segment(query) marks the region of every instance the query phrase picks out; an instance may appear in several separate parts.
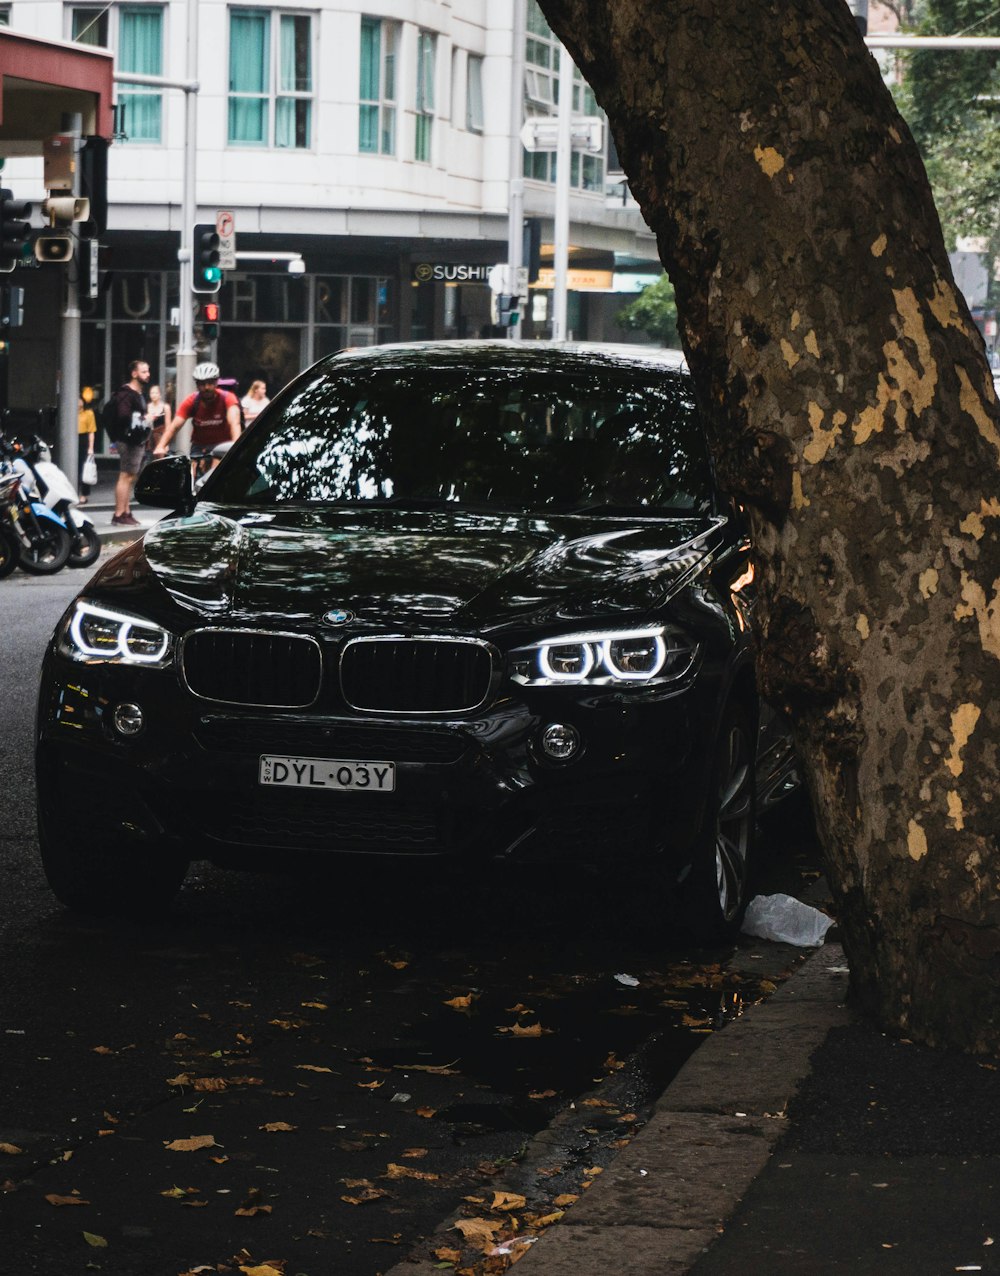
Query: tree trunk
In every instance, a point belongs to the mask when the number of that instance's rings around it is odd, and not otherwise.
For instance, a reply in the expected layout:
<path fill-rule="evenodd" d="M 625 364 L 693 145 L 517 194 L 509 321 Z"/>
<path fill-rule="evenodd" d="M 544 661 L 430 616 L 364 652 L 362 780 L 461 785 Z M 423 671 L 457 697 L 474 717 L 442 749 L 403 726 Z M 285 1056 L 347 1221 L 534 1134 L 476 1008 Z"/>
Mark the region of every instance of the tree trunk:
<path fill-rule="evenodd" d="M 954 282 L 920 157 L 842 0 L 539 0 L 609 115 L 624 169 L 677 291 L 681 331 L 723 481 L 749 505 L 756 542 L 763 686 L 789 712 L 804 757 L 857 998 L 865 1011 L 894 1032 L 979 1053 L 1000 1049 L 1000 863 L 994 802 L 1000 781 L 1000 492 L 1000 412 L 980 338 Z"/>

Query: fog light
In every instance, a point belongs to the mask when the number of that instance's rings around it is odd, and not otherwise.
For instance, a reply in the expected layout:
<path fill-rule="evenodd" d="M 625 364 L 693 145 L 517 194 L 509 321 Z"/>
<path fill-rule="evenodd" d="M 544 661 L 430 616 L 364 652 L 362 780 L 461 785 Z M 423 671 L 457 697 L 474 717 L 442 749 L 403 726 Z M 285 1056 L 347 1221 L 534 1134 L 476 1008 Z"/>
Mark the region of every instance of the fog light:
<path fill-rule="evenodd" d="M 112 715 L 115 728 L 121 734 L 125 736 L 135 736 L 144 728 L 144 718 L 141 708 L 135 703 L 121 703 L 116 706 Z"/>
<path fill-rule="evenodd" d="M 550 758 L 557 761 L 565 761 L 573 757 L 580 747 L 580 737 L 578 732 L 572 725 L 555 723 L 546 727 L 542 735 L 541 744 L 543 752 Z"/>

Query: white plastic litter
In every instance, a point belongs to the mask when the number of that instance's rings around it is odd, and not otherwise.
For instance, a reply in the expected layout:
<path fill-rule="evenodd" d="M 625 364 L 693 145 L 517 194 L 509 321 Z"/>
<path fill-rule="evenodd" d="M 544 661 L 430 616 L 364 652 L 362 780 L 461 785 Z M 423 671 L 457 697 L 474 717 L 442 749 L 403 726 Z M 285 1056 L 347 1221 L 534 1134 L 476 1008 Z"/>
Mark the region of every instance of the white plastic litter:
<path fill-rule="evenodd" d="M 624 985 L 631 987 L 635 987 L 639 986 L 640 981 L 636 978 L 628 974 L 620 973 L 614 976 L 616 981 Z"/>
<path fill-rule="evenodd" d="M 833 924 L 833 919 L 824 913 L 788 895 L 781 893 L 767 896 L 757 896 L 750 901 L 742 928 L 743 933 L 760 938 L 802 947 L 814 947 L 822 945 L 827 931 Z"/>

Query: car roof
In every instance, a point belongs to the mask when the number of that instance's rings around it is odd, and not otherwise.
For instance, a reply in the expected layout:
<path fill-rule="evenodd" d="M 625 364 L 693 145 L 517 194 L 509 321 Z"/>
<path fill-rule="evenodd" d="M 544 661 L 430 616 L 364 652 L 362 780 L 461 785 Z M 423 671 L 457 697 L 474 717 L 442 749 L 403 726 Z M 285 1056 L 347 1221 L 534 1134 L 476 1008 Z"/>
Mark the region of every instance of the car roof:
<path fill-rule="evenodd" d="M 329 367 L 354 359 L 367 363 L 426 360 L 431 363 L 454 365 L 467 361 L 496 361 L 501 358 L 512 363 L 541 365 L 548 361 L 556 366 L 598 361 L 624 369 L 649 370 L 656 368 L 671 372 L 688 372 L 685 356 L 680 350 L 651 346 L 575 341 L 517 341 L 498 339 L 469 339 L 390 343 L 373 346 L 344 348 L 321 362 L 321 366 Z"/>

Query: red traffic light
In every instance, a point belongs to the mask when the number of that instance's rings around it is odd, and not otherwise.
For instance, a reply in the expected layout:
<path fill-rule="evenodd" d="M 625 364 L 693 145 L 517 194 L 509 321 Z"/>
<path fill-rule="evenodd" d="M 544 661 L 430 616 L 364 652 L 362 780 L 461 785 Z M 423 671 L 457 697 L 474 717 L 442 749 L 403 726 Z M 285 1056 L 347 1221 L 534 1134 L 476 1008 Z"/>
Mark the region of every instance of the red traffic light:
<path fill-rule="evenodd" d="M 219 303 L 214 303 L 211 302 L 202 304 L 202 318 L 207 322 L 218 323 L 220 318 L 220 308 Z"/>

